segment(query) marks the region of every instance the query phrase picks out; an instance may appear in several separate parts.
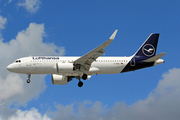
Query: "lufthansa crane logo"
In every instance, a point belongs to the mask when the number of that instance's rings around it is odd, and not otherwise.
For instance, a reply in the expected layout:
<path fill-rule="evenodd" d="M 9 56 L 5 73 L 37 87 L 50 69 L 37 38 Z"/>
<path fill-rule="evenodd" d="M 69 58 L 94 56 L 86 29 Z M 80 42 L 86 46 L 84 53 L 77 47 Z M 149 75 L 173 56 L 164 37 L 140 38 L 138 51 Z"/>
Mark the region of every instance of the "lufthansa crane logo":
<path fill-rule="evenodd" d="M 155 50 L 154 46 L 150 44 L 147 44 L 143 46 L 142 51 L 144 55 L 149 57 L 153 55 L 154 55 L 155 51 Z"/>

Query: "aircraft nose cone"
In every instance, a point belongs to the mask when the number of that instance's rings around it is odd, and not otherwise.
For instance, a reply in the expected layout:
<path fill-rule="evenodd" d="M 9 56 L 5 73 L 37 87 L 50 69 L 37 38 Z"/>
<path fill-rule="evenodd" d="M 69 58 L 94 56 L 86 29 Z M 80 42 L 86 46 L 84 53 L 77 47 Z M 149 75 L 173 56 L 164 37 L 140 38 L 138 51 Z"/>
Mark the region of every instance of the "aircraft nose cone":
<path fill-rule="evenodd" d="M 11 72 L 12 72 L 14 68 L 15 67 L 11 64 L 7 66 L 7 70 Z"/>

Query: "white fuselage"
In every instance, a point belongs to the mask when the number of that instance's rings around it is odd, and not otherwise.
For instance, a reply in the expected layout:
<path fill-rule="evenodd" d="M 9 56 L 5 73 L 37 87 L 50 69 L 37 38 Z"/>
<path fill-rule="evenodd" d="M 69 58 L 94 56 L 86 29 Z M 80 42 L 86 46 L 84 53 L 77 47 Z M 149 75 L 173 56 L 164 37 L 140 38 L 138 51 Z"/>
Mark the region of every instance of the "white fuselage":
<path fill-rule="evenodd" d="M 26 74 L 57 74 L 69 76 L 78 76 L 82 74 L 84 72 L 79 70 L 77 71 L 73 71 L 73 62 L 79 58 L 80 57 L 63 57 L 45 56 L 32 56 L 28 57 L 21 58 L 17 60 L 13 63 L 11 64 L 7 67 L 9 71 L 17 73 Z M 130 57 L 100 57 L 95 61 L 93 62 L 89 71 L 85 72 L 85 73 L 89 75 L 98 74 L 111 74 L 120 73 L 129 62 L 132 58 L 132 56 Z"/>

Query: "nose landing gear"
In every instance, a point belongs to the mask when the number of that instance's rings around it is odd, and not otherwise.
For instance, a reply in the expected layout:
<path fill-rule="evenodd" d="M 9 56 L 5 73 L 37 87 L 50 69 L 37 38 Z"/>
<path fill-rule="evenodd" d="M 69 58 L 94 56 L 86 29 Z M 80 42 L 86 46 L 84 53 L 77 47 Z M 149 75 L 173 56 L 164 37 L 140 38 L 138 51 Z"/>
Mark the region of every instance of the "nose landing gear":
<path fill-rule="evenodd" d="M 31 74 L 28 74 L 27 84 L 28 83 L 30 83 L 30 80 Z"/>

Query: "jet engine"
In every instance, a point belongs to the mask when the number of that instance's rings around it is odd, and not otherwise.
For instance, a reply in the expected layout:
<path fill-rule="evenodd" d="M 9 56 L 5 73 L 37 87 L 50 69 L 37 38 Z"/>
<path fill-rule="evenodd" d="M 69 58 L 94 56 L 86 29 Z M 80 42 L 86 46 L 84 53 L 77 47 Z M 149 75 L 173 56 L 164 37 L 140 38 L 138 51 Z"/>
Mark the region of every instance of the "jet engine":
<path fill-rule="evenodd" d="M 68 76 L 59 75 L 55 74 L 52 74 L 52 83 L 56 85 L 62 85 L 69 84 L 67 83 L 68 81 Z"/>

